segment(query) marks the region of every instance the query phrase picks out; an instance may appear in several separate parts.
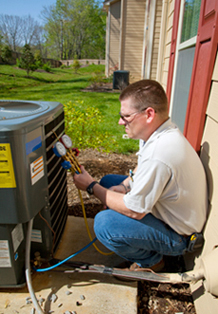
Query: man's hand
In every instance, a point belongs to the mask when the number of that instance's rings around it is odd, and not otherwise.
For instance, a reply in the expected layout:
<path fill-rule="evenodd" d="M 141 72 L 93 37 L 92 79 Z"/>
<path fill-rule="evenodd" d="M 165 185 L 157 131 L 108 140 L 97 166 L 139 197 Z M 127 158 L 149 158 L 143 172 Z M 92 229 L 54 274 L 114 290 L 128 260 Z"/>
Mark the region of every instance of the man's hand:
<path fill-rule="evenodd" d="M 76 186 L 79 190 L 81 190 L 85 191 L 88 186 L 94 181 L 95 181 L 93 177 L 87 172 L 83 166 L 81 166 L 81 173 L 77 174 L 74 174 L 73 179 Z"/>
<path fill-rule="evenodd" d="M 106 207 L 114 210 L 122 214 L 132 218 L 140 220 L 141 219 L 145 216 L 145 213 L 138 213 L 131 210 L 126 207 L 123 200 L 123 196 L 125 188 L 121 185 L 120 186 L 112 187 L 111 189 L 107 189 L 103 187 L 98 184 L 96 184 L 94 188 L 94 194 Z M 90 184 L 94 181 L 95 181 L 93 177 L 87 172 L 83 166 L 81 166 L 81 173 L 77 174 L 75 174 L 73 178 L 75 184 L 78 189 L 83 190 L 85 191 Z M 114 191 L 113 189 L 119 189 L 119 191 Z M 121 188 L 123 189 L 121 193 Z"/>

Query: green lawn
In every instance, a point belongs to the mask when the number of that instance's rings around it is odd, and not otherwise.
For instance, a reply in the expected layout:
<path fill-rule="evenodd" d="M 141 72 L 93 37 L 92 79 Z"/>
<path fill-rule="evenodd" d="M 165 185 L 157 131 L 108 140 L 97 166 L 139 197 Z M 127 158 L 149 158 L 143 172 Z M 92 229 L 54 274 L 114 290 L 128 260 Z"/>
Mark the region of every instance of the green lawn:
<path fill-rule="evenodd" d="M 81 108 L 80 104 L 82 101 L 82 111 L 89 107 L 97 108 L 99 110 L 103 120 L 95 126 L 95 132 L 99 132 L 99 134 L 104 134 L 108 133 L 107 140 L 110 144 L 107 148 L 112 152 L 123 153 L 125 154 L 137 151 L 138 147 L 138 141 L 127 139 L 123 139 L 122 136 L 125 132 L 123 127 L 118 125 L 120 106 L 119 99 L 119 93 L 110 93 L 88 92 L 81 91 L 86 87 L 90 85 L 90 79 L 94 73 L 98 72 L 98 75 L 104 75 L 104 65 L 91 65 L 79 69 L 76 75 L 71 68 L 58 68 L 52 69 L 52 73 L 40 72 L 34 72 L 30 74 L 30 77 L 27 77 L 26 71 L 16 68 L 16 66 L 0 65 L 0 99 L 10 100 L 30 100 L 53 101 L 57 101 L 63 104 L 63 105 L 71 101 L 73 107 L 77 108 Z M 74 121 L 76 125 L 78 121 Z"/>

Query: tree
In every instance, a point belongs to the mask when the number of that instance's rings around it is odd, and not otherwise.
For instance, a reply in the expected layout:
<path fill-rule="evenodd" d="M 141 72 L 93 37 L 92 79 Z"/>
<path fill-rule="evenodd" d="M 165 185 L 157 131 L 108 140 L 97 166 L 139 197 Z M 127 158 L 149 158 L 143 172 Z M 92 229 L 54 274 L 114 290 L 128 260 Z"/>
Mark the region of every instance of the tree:
<path fill-rule="evenodd" d="M 40 50 L 41 56 L 45 58 L 64 59 L 73 59 L 76 54 L 78 59 L 85 58 L 104 58 L 105 52 L 105 40 L 106 18 L 106 14 L 101 8 L 98 0 L 56 0 L 55 4 L 44 8 L 40 16 L 44 19 L 44 26 L 39 25 L 31 16 L 26 16 L 22 17 L 7 15 L 0 15 L 0 43 L 3 45 L 8 45 L 12 51 L 21 51 L 21 47 L 26 44 L 30 46 L 33 52 Z"/>
<path fill-rule="evenodd" d="M 14 51 L 16 51 L 18 46 L 21 44 L 22 40 L 22 31 L 23 25 L 22 18 L 18 17 L 19 16 L 5 15 L 1 14 L 0 17 L 0 30 L 2 35 L 4 39 L 4 43 L 8 45 Z"/>
<path fill-rule="evenodd" d="M 55 5 L 45 8 L 42 14 L 45 21 L 46 41 L 48 46 L 52 47 L 53 51 L 57 52 L 56 57 L 63 59 L 73 59 L 74 55 L 79 59 L 83 58 L 100 57 L 104 58 L 105 40 L 105 35 L 106 15 L 99 6 L 99 4 L 94 0 L 57 0 Z"/>
<path fill-rule="evenodd" d="M 24 44 L 29 44 L 30 46 L 35 44 L 37 36 L 37 34 L 39 30 L 40 26 L 38 22 L 33 19 L 30 15 L 27 16 L 22 18 L 23 22 L 22 33 L 22 37 L 24 41 Z"/>
<path fill-rule="evenodd" d="M 28 77 L 29 75 L 29 73 L 36 70 L 37 68 L 36 62 L 34 57 L 32 53 L 29 45 L 27 44 L 25 44 L 23 48 L 22 54 L 20 59 L 19 62 L 19 67 L 26 70 Z"/>
<path fill-rule="evenodd" d="M 32 50 L 38 53 L 39 50 L 41 57 L 46 58 L 47 58 L 47 50 L 45 44 L 46 41 L 45 34 L 43 26 L 39 25 L 38 24 L 35 30 L 35 34 L 34 39 L 33 46 L 31 45 Z"/>
<path fill-rule="evenodd" d="M 44 27 L 46 40 L 46 46 L 50 48 L 51 57 L 61 59 L 63 59 L 63 39 L 66 35 L 65 34 L 65 26 L 63 13 L 61 8 L 59 4 L 56 5 L 52 5 L 48 7 L 44 7 L 44 9 L 41 14 L 45 22 L 46 23 Z"/>
<path fill-rule="evenodd" d="M 20 51 L 22 46 L 25 44 L 29 44 L 32 48 L 36 47 L 36 49 L 40 49 L 41 54 L 43 51 L 42 45 L 44 41 L 43 30 L 42 26 L 30 16 L 31 15 L 22 17 L 5 15 L 0 15 L 0 29 L 1 39 L 2 43 L 9 46 L 11 50 L 16 51 Z"/>
<path fill-rule="evenodd" d="M 2 47 L 3 41 L 3 36 L 1 34 L 1 29 L 0 32 L 0 47 Z"/>

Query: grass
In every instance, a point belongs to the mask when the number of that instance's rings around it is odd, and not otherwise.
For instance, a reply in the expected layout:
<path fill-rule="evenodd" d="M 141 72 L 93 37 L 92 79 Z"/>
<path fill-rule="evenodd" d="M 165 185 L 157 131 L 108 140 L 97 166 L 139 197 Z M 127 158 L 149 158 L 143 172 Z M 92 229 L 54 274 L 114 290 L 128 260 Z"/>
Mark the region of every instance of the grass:
<path fill-rule="evenodd" d="M 30 77 L 27 77 L 26 71 L 16 68 L 16 66 L 0 65 L 0 100 L 22 100 L 45 101 L 56 101 L 65 104 L 71 101 L 73 106 L 77 106 L 77 103 L 83 101 L 83 109 L 90 107 L 98 108 L 102 116 L 102 122 L 96 126 L 96 132 L 102 134 L 109 133 L 109 151 L 113 152 L 126 154 L 134 152 L 138 150 L 138 141 L 127 139 L 123 139 L 122 136 L 125 132 L 122 126 L 118 125 L 120 106 L 119 99 L 119 93 L 114 93 L 84 92 L 83 89 L 90 85 L 90 79 L 93 73 L 102 73 L 100 75 L 104 74 L 104 65 L 91 65 L 79 69 L 78 73 L 74 73 L 72 68 L 53 68 L 51 73 L 43 72 L 35 72 L 31 73 Z M 110 138 L 116 140 L 110 142 Z"/>

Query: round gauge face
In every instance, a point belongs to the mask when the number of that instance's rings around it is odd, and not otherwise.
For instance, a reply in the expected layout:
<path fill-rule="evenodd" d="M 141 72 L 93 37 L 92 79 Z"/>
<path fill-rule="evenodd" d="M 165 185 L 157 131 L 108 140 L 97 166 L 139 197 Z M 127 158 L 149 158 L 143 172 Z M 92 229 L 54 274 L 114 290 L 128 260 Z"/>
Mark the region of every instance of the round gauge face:
<path fill-rule="evenodd" d="M 66 134 L 62 136 L 61 139 L 65 147 L 68 148 L 72 147 L 72 142 L 71 138 L 67 135 Z"/>
<path fill-rule="evenodd" d="M 62 156 L 66 155 L 66 149 L 62 143 L 58 142 L 55 144 L 55 147 L 59 155 Z"/>

